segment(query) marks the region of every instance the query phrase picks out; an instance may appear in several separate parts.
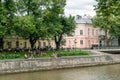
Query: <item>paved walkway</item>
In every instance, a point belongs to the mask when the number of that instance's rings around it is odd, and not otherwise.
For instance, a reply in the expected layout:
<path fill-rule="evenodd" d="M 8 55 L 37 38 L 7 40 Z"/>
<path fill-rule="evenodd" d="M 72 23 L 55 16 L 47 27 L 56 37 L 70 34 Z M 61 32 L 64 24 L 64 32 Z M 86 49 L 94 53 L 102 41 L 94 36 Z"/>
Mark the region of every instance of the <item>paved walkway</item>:
<path fill-rule="evenodd" d="M 120 53 L 120 49 L 95 49 L 91 50 L 92 49 L 88 50 L 84 50 L 92 53 L 95 55 L 120 55 L 120 54 L 112 54 L 105 52 L 101 52 L 104 51 L 119 51 Z"/>
<path fill-rule="evenodd" d="M 108 55 L 115 60 L 118 61 L 120 60 L 120 54 L 113 54 L 105 52 L 100 52 L 103 51 L 119 51 L 120 53 L 120 49 L 102 49 L 98 50 L 85 50 L 93 54 L 94 55 Z"/>

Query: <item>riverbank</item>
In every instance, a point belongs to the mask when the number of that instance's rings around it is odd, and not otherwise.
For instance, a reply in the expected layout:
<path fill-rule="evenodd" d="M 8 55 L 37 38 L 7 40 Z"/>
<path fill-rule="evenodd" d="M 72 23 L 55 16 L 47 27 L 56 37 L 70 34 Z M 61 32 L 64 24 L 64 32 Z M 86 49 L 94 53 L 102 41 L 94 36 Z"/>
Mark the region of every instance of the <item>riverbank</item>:
<path fill-rule="evenodd" d="M 96 53 L 97 55 L 88 56 L 84 56 L 80 57 L 82 56 L 69 57 L 61 58 L 63 57 L 59 58 L 51 58 L 35 59 L 28 59 L 22 60 L 24 59 L 20 60 L 1 60 L 0 63 L 0 74 L 10 73 L 27 72 L 31 71 L 46 70 L 58 69 L 67 68 L 80 67 L 89 66 L 102 65 L 109 64 L 120 63 L 120 56 L 107 54 L 102 54 L 102 52 L 94 51 L 96 50 L 93 50 L 89 51 L 95 54 Z"/>

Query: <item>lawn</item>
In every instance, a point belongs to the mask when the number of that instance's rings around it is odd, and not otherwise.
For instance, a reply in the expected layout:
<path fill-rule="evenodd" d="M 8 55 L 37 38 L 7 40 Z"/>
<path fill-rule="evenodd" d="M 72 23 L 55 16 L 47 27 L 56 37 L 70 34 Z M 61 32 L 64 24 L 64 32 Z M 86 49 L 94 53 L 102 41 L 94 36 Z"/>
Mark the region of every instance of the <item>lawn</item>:
<path fill-rule="evenodd" d="M 30 55 L 32 54 L 34 57 L 35 58 L 48 58 L 52 57 L 53 54 L 56 54 L 60 56 L 58 57 L 64 57 L 68 56 L 66 57 L 73 56 L 86 56 L 93 55 L 91 53 L 84 51 L 79 50 L 69 51 L 60 50 L 58 51 L 44 51 L 42 55 L 34 54 L 35 53 L 21 52 L 0 52 L 0 60 L 13 59 L 24 59 L 24 56 L 25 54 Z"/>

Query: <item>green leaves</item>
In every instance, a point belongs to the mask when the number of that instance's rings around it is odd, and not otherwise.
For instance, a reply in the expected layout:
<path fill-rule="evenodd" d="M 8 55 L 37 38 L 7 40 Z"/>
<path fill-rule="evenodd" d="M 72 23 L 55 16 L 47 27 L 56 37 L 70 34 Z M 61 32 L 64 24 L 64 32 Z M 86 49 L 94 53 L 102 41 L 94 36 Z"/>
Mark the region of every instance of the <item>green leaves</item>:
<path fill-rule="evenodd" d="M 34 33 L 36 30 L 35 24 L 33 24 L 33 22 L 34 20 L 32 16 L 22 16 L 24 17 L 19 17 L 15 19 L 15 24 L 14 25 L 15 27 L 14 28 L 18 35 L 23 37 L 24 38 L 28 38 L 30 34 Z"/>
<path fill-rule="evenodd" d="M 17 11 L 16 8 L 16 2 L 13 0 L 5 0 L 3 1 L 4 0 L 0 1 L 0 27 L 1 31 L 0 29 L 0 35 L 2 38 L 7 35 L 12 34 L 13 28 L 13 23 L 14 25 L 13 20 Z"/>
<path fill-rule="evenodd" d="M 64 8 L 66 4 L 66 0 L 32 0 L 5 0 L 3 1 L 4 2 L 0 1 L 0 37 L 3 37 L 9 34 L 12 36 L 14 34 L 21 37 L 30 39 L 31 43 L 32 43 L 33 40 L 33 43 L 40 38 L 42 39 L 48 37 L 50 38 L 56 35 L 63 34 L 69 34 L 71 31 L 72 27 L 69 26 L 74 26 L 70 23 L 73 23 L 73 18 L 69 19 L 65 18 L 63 19 L 59 16 L 64 14 Z M 66 27 L 65 29 L 63 28 Z M 70 32 L 68 32 L 69 30 Z"/>
<path fill-rule="evenodd" d="M 106 34 L 105 35 L 108 40 L 108 34 L 110 38 L 111 37 L 119 37 L 120 35 L 120 27 L 119 29 L 120 25 L 119 27 L 120 23 L 120 6 L 119 8 L 120 4 L 120 1 L 118 0 L 95 0 L 99 3 L 95 6 L 96 13 L 97 13 L 96 17 L 94 17 L 93 21 L 93 25 L 96 27 L 98 27 L 104 30 Z"/>
<path fill-rule="evenodd" d="M 2 37 L 4 36 L 6 31 L 4 27 L 1 25 L 0 26 L 0 38 L 4 38 Z"/>
<path fill-rule="evenodd" d="M 60 19 L 61 25 L 63 26 L 62 31 L 63 35 L 64 34 L 70 35 L 75 29 L 76 24 L 74 19 L 75 18 L 71 16 L 67 17 L 61 16 Z"/>

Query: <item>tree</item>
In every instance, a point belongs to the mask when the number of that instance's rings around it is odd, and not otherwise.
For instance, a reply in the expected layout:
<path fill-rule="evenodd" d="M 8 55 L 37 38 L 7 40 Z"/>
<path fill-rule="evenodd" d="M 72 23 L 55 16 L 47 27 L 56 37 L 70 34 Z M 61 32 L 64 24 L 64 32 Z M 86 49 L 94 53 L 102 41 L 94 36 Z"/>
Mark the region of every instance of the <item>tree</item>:
<path fill-rule="evenodd" d="M 76 26 L 75 23 L 74 17 L 71 16 L 67 17 L 61 16 L 60 18 L 60 22 L 62 26 L 62 28 L 60 32 L 57 32 L 59 33 L 54 35 L 54 39 L 56 44 L 56 48 L 57 50 L 60 49 L 61 41 L 63 40 L 63 36 L 66 35 L 72 35 L 72 34 L 74 31 Z"/>
<path fill-rule="evenodd" d="M 18 19 L 14 20 L 16 21 L 15 29 L 17 33 L 18 34 L 22 36 L 24 38 L 28 38 L 31 44 L 31 48 L 33 48 L 36 41 L 41 38 L 49 38 L 55 36 L 55 35 L 60 33 L 61 31 L 62 33 L 62 29 L 63 25 L 62 27 L 60 20 L 60 15 L 64 14 L 64 8 L 66 1 L 67 0 L 48 0 L 50 1 L 44 0 L 19 0 L 18 8 L 18 12 L 19 14 Z M 29 27 L 26 26 L 28 25 Z M 32 31 L 30 30 L 33 29 Z M 25 28 L 27 29 L 24 29 Z M 23 34 L 25 35 L 22 35 Z"/>
<path fill-rule="evenodd" d="M 13 0 L 3 0 L 5 1 L 1 0 L 0 1 L 0 48 L 3 48 L 3 42 L 4 44 L 3 38 L 7 35 L 11 35 L 13 31 L 13 22 L 14 24 L 13 20 L 15 16 L 16 10 L 16 2 Z"/>
<path fill-rule="evenodd" d="M 45 27 L 43 23 L 42 15 L 43 11 L 44 4 L 43 6 L 42 3 L 43 3 L 42 0 L 19 0 L 18 3 L 18 15 L 16 21 L 15 19 L 16 25 L 15 23 L 15 28 L 14 28 L 16 32 L 18 35 L 24 37 L 22 38 L 26 38 L 29 39 L 30 45 L 31 43 L 31 48 L 33 49 L 36 42 L 39 38 L 41 38 L 45 37 L 46 28 Z"/>
<path fill-rule="evenodd" d="M 64 14 L 64 8 L 66 4 L 66 0 L 51 0 L 48 4 L 48 6 L 46 6 L 46 10 L 44 16 L 43 14 L 44 23 L 47 24 L 47 28 L 48 36 L 55 40 L 56 45 L 56 49 L 59 49 L 60 43 L 60 42 L 62 38 L 59 36 L 60 41 L 58 41 L 57 36 L 57 35 L 61 33 L 62 31 L 63 26 L 62 25 L 60 16 Z"/>
<path fill-rule="evenodd" d="M 5 34 L 4 22 L 5 24 L 6 20 L 5 22 L 6 18 L 4 18 L 4 13 L 6 12 L 3 4 L 2 0 L 0 0 L 0 49 L 3 48 L 3 38 Z"/>
<path fill-rule="evenodd" d="M 109 42 L 110 43 L 112 38 L 116 36 L 118 36 L 119 32 L 119 30 L 117 34 L 116 32 L 116 28 L 118 31 L 119 25 L 118 27 L 118 23 L 120 23 L 119 19 L 118 21 L 120 14 L 119 8 L 120 10 L 119 6 L 120 4 L 119 0 L 95 0 L 97 1 L 97 5 L 95 6 L 96 14 L 97 14 L 95 18 L 93 20 L 93 25 L 99 27 L 105 31 L 105 37 L 106 41 L 105 39 L 107 46 L 110 46 Z"/>
<path fill-rule="evenodd" d="M 48 36 L 52 38 L 55 42 L 56 46 L 56 50 L 60 49 L 60 46 L 63 40 L 63 36 L 65 35 L 69 35 L 70 34 L 74 31 L 75 27 L 75 24 L 74 17 L 71 16 L 67 17 L 63 16 L 64 14 L 64 8 L 66 4 L 66 0 L 51 0 L 51 3 L 50 1 L 47 7 L 46 5 L 46 10 L 44 16 L 43 14 L 44 23 L 47 24 L 47 28 Z"/>
<path fill-rule="evenodd" d="M 46 9 L 43 15 L 43 19 L 45 24 L 46 24 L 47 28 L 48 36 L 53 36 L 53 34 L 59 34 L 56 32 L 60 32 L 62 27 L 60 21 L 60 15 L 63 15 L 64 13 L 64 8 L 66 4 L 66 0 L 49 0 L 51 1 L 47 3 L 49 4 L 47 4 Z"/>

